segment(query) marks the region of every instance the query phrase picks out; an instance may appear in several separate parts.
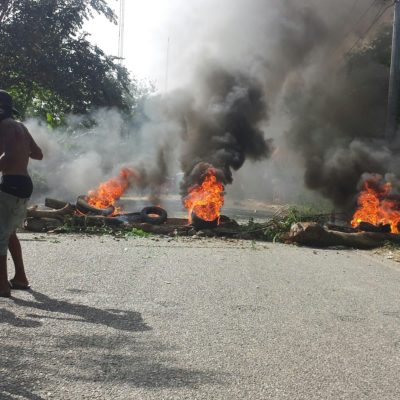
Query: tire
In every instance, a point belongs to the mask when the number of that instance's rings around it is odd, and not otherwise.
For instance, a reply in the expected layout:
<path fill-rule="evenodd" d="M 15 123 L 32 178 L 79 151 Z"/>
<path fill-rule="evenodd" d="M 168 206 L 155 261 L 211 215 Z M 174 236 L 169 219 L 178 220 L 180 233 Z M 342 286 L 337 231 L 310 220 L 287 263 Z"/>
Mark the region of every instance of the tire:
<path fill-rule="evenodd" d="M 140 214 L 142 219 L 142 222 L 145 222 L 151 224 L 158 225 L 164 223 L 167 219 L 167 212 L 163 209 L 159 207 L 154 206 L 152 207 L 147 207 L 143 208 Z M 156 217 L 150 216 L 150 214 L 154 214 L 159 215 Z"/>
<path fill-rule="evenodd" d="M 111 216 L 114 212 L 116 207 L 110 206 L 106 209 L 102 209 L 90 206 L 87 202 L 87 197 L 83 195 L 77 198 L 76 206 L 77 210 L 86 215 L 103 216 L 108 217 L 106 216 Z"/>
<path fill-rule="evenodd" d="M 196 230 L 207 229 L 212 229 L 217 227 L 219 222 L 219 220 L 218 218 L 212 221 L 207 221 L 200 218 L 193 212 L 192 213 L 192 224 L 191 224 Z"/>

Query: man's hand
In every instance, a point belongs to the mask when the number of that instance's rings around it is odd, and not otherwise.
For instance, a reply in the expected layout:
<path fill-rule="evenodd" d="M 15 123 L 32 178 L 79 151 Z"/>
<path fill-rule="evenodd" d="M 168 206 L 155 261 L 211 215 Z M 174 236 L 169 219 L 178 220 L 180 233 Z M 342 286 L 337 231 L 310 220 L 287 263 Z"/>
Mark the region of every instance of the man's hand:
<path fill-rule="evenodd" d="M 43 155 L 42 151 L 39 146 L 35 143 L 33 139 L 32 140 L 31 145 L 31 149 L 30 158 L 34 159 L 35 160 L 41 160 L 43 159 Z"/>

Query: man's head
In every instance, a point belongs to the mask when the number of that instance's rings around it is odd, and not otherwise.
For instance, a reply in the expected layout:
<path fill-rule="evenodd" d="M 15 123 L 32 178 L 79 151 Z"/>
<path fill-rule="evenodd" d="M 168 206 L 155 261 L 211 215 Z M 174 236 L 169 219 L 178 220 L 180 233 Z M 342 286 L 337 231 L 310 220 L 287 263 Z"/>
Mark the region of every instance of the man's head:
<path fill-rule="evenodd" d="M 2 119 L 10 117 L 14 114 L 19 114 L 18 112 L 15 108 L 14 109 L 12 96 L 7 92 L 3 90 L 0 90 L 0 119 Z"/>

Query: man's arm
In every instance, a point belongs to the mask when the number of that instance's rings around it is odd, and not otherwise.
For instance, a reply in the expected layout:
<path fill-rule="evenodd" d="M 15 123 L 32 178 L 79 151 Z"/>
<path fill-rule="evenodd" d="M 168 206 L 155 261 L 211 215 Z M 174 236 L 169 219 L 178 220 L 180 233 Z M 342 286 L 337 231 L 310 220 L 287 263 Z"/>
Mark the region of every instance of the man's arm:
<path fill-rule="evenodd" d="M 27 134 L 29 138 L 30 142 L 30 158 L 34 159 L 35 160 L 42 160 L 43 158 L 43 154 L 41 149 L 34 140 L 28 130 L 24 127 Z"/>
<path fill-rule="evenodd" d="M 42 160 L 43 158 L 43 154 L 41 149 L 36 143 L 32 137 L 31 138 L 31 149 L 30 158 L 34 159 L 35 160 Z"/>
<path fill-rule="evenodd" d="M 3 171 L 4 169 L 8 169 L 12 163 L 12 153 L 11 149 L 16 146 L 15 145 L 15 140 L 14 135 L 10 135 L 9 132 L 1 132 L 0 138 L 1 146 L 2 156 L 0 159 L 0 171 Z"/>

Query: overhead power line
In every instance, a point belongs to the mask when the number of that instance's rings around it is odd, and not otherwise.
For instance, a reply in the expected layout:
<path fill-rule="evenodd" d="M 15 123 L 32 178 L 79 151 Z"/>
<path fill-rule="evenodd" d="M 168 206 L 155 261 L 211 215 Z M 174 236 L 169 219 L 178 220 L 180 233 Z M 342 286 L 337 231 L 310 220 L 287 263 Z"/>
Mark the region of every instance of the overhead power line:
<path fill-rule="evenodd" d="M 359 25 L 362 21 L 368 14 L 371 9 L 376 5 L 378 4 L 379 0 L 373 0 L 370 4 L 364 11 L 360 16 L 359 18 L 354 24 L 355 27 Z"/>
<path fill-rule="evenodd" d="M 386 6 L 384 4 L 378 11 L 375 17 L 367 29 L 353 44 L 348 51 L 344 54 L 343 58 L 345 58 L 351 53 L 354 48 L 358 46 L 359 43 L 363 41 L 372 29 L 379 21 L 389 8 L 393 7 L 395 3 L 395 1 Z"/>
<path fill-rule="evenodd" d="M 353 14 L 357 8 L 358 3 L 359 4 L 360 0 L 355 0 L 352 5 L 349 12 L 349 19 L 347 19 L 344 25 L 344 30 L 348 25 L 352 25 L 350 29 L 347 29 L 346 33 L 342 36 L 340 40 L 340 44 L 333 50 L 332 55 L 336 54 L 340 50 L 342 42 L 343 44 L 351 34 L 354 34 L 358 27 L 369 13 L 372 8 L 377 4 L 379 0 L 373 0 L 362 13 L 361 13 L 356 21 L 352 22 L 352 18 Z"/>

